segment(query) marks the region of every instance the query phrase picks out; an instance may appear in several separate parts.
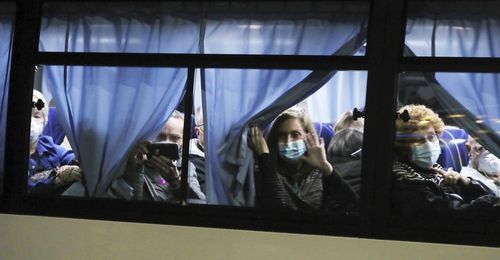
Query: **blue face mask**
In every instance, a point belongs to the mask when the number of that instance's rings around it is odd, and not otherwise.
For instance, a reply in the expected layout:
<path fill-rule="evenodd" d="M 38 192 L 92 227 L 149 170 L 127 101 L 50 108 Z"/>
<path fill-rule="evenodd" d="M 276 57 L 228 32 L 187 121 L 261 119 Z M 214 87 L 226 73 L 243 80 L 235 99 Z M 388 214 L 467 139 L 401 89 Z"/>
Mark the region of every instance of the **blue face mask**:
<path fill-rule="evenodd" d="M 412 163 L 424 169 L 430 169 L 436 162 L 441 152 L 439 141 L 437 140 L 430 142 L 428 141 L 422 144 L 417 145 L 411 147 L 412 153 Z"/>
<path fill-rule="evenodd" d="M 294 141 L 286 143 L 280 143 L 278 144 L 279 152 L 280 157 L 285 161 L 291 164 L 295 164 L 299 161 L 301 156 L 305 154 L 306 150 L 305 144 L 303 140 L 296 140 L 298 141 Z"/>

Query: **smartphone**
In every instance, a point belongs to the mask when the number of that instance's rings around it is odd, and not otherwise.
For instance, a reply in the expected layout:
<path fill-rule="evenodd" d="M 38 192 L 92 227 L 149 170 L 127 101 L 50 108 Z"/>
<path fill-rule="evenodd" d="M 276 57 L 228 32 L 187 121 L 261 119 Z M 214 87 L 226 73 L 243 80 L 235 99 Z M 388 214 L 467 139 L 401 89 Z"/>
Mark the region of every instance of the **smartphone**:
<path fill-rule="evenodd" d="M 173 160 L 176 160 L 180 158 L 179 156 L 179 152 L 178 145 L 173 143 L 152 143 L 147 146 L 148 152 L 147 157 L 148 159 L 152 157 L 154 155 L 158 156 L 161 155 Z"/>

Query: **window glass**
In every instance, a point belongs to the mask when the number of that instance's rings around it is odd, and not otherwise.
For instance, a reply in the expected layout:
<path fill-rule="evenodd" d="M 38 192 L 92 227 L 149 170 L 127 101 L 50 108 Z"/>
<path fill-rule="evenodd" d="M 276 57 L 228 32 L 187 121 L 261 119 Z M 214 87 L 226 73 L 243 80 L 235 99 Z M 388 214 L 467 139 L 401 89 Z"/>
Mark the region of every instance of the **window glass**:
<path fill-rule="evenodd" d="M 500 4 L 496 1 L 409 1 L 405 43 L 408 49 L 404 52 L 406 56 L 433 56 L 456 57 L 500 57 L 500 14 Z"/>
<path fill-rule="evenodd" d="M 283 209 L 305 211 L 314 210 L 345 214 L 357 214 L 361 185 L 361 160 L 364 124 L 363 117 L 353 118 L 353 108 L 363 111 L 366 88 L 366 71 L 310 71 L 223 69 L 205 69 L 198 71 L 196 79 L 196 91 L 201 97 L 195 98 L 190 141 L 187 196 L 188 203 L 252 207 L 264 208 L 282 203 Z M 150 200 L 177 203 L 183 198 L 178 175 L 182 174 L 182 160 L 178 159 L 183 148 L 184 120 L 181 103 L 187 78 L 187 69 L 60 66 L 38 66 L 32 107 L 30 160 L 27 192 L 33 194 L 118 198 L 130 200 Z M 161 154 L 155 157 L 143 156 L 148 152 Z"/>
<path fill-rule="evenodd" d="M 205 69 L 202 74 L 205 78 L 203 120 L 205 144 L 207 202 L 212 204 L 268 208 L 275 210 L 322 211 L 345 214 L 356 212 L 358 203 L 361 177 L 361 160 L 363 136 L 363 118 L 353 118 L 352 113 L 354 107 L 363 110 L 366 87 L 366 73 L 346 71 L 267 70 L 247 69 Z"/>
<path fill-rule="evenodd" d="M 4 164 L 6 120 L 8 99 L 9 78 L 10 70 L 10 64 L 12 45 L 12 35 L 15 11 L 15 5 L 12 3 L 0 3 L 0 194 L 3 190 L 3 180 Z"/>
<path fill-rule="evenodd" d="M 434 73 L 404 72 L 399 77 L 398 113 L 396 122 L 395 160 L 393 165 L 392 204 L 396 213 L 408 218 L 420 219 L 419 223 L 426 223 L 422 219 L 450 216 L 483 218 L 499 216 L 491 211 L 498 205 L 500 193 L 500 118 L 499 109 L 500 93 L 497 85 L 500 74 L 482 73 Z"/>
<path fill-rule="evenodd" d="M 248 54 L 317 55 L 355 55 L 341 47 L 349 42 L 361 46 L 366 40 L 368 4 L 364 2 L 345 2 L 327 3 L 304 1 L 294 2 L 281 1 L 271 2 L 229 2 L 225 1 L 195 2 L 181 2 L 161 3 L 67 3 L 48 3 L 44 6 L 39 51 L 78 52 L 168 53 Z"/>
<path fill-rule="evenodd" d="M 39 66 L 38 70 L 43 76 L 38 78 L 42 82 L 36 82 L 33 94 L 33 104 L 31 122 L 31 142 L 27 193 L 50 195 L 58 195 L 139 199 L 159 201 L 178 202 L 181 194 L 180 183 L 180 170 L 184 119 L 182 113 L 176 110 L 183 96 L 187 77 L 187 69 L 179 68 L 90 67 L 72 66 Z"/>

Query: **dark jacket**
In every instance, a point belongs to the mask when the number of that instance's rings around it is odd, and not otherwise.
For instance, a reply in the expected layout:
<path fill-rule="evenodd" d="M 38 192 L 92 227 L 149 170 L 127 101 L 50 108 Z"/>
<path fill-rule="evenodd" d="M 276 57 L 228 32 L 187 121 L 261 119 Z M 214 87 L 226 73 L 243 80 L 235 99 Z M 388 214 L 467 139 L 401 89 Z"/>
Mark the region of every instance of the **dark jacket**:
<path fill-rule="evenodd" d="M 396 160 L 393 165 L 392 188 L 392 202 L 393 208 L 397 213 L 406 217 L 426 217 L 446 214 L 479 215 L 487 213 L 498 202 L 498 198 L 486 187 L 482 183 L 470 178 L 470 184 L 466 185 L 461 182 L 455 185 L 444 184 L 442 175 L 436 174 L 430 170 L 424 170 Z M 434 167 L 440 167 L 437 163 Z"/>
<path fill-rule="evenodd" d="M 341 177 L 334 173 L 328 176 L 323 176 L 318 169 L 314 169 L 301 179 L 300 183 L 295 183 L 283 174 L 278 173 L 269 154 L 261 154 L 258 159 L 257 184 L 257 195 L 262 206 L 272 208 L 283 208 L 295 210 L 308 211 L 314 210 L 335 211 L 345 213 L 350 213 L 355 212 L 358 204 L 358 198 L 356 194 L 346 182 Z"/>

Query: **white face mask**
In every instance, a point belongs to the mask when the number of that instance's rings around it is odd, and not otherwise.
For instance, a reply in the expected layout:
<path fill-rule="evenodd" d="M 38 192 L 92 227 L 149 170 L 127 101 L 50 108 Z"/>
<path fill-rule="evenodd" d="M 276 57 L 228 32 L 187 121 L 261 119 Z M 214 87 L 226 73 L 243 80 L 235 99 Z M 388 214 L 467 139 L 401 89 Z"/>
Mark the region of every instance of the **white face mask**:
<path fill-rule="evenodd" d="M 40 136 L 42 133 L 44 125 L 41 119 L 31 117 L 30 138 L 30 144 L 35 144 L 38 140 Z"/>
<path fill-rule="evenodd" d="M 424 169 L 428 169 L 432 167 L 436 162 L 438 158 L 441 153 L 441 149 L 438 140 L 431 142 L 427 142 L 411 147 L 412 152 L 412 156 L 411 161 L 416 165 Z"/>
<path fill-rule="evenodd" d="M 479 171 L 487 174 L 493 176 L 500 175 L 500 159 L 498 158 L 494 155 L 486 151 L 482 153 L 481 153 L 478 158 L 478 169 Z"/>
<path fill-rule="evenodd" d="M 294 141 L 286 143 L 280 143 L 278 144 L 279 152 L 280 157 L 287 162 L 291 164 L 293 164 L 297 163 L 300 159 L 300 158 L 306 151 L 304 140 L 296 140 L 298 141 Z"/>

